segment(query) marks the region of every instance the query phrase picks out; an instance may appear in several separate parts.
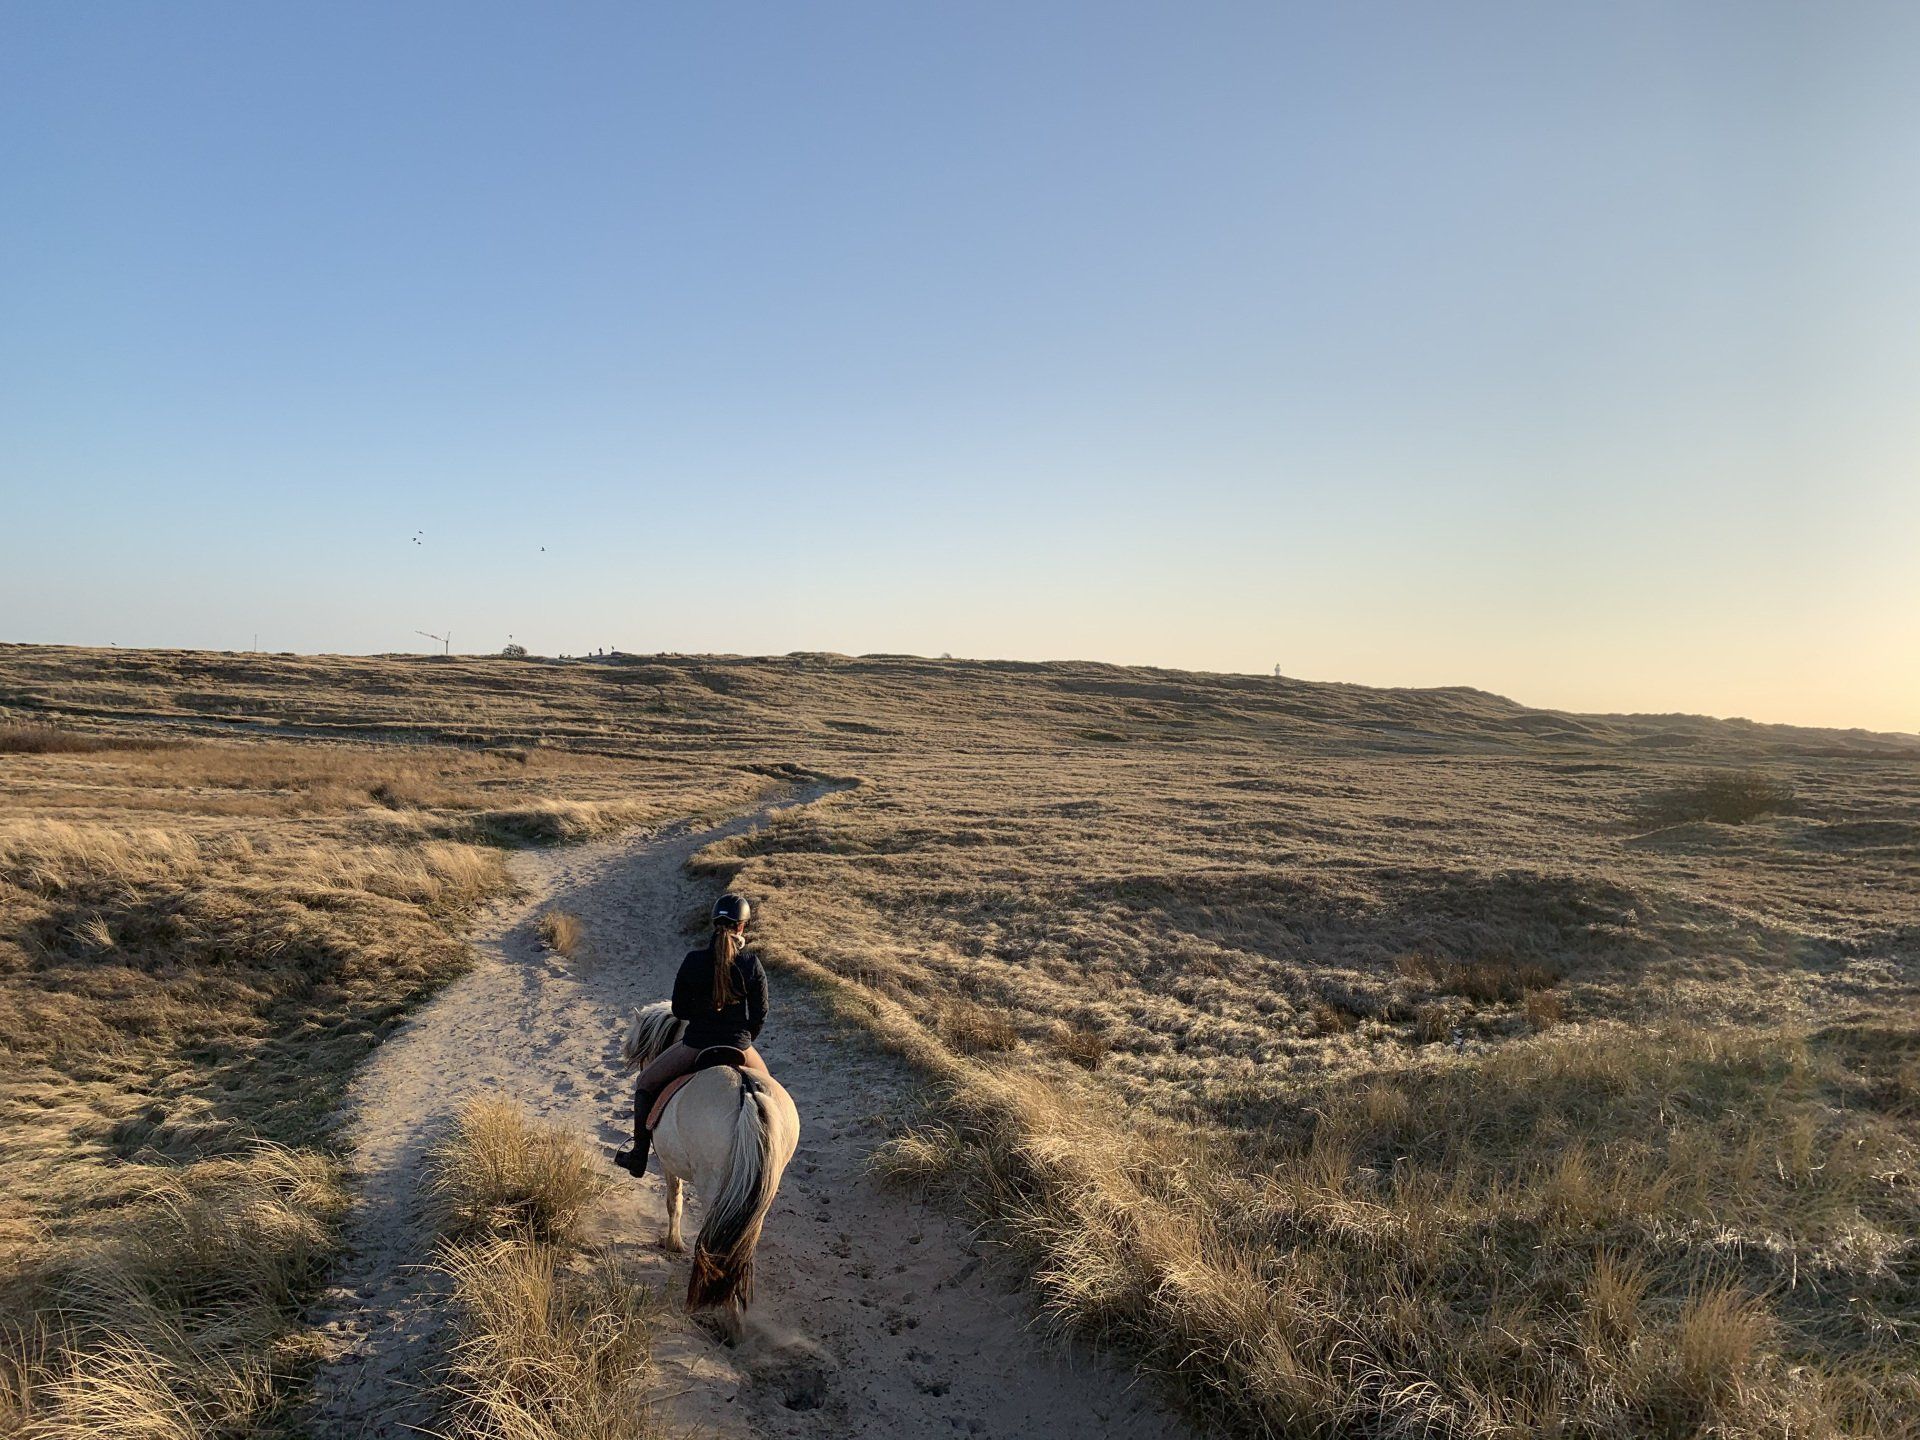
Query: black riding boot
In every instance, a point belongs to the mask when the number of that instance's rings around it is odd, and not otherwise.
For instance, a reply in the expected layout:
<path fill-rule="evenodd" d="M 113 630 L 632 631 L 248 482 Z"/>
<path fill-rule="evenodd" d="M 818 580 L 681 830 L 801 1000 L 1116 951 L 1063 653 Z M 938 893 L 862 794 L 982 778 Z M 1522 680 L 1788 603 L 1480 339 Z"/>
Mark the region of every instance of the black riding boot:
<path fill-rule="evenodd" d="M 651 1133 L 646 1123 L 654 1098 L 650 1092 L 636 1088 L 634 1104 L 634 1143 L 631 1149 L 616 1152 L 614 1163 L 638 1179 L 644 1175 L 651 1145 Z"/>

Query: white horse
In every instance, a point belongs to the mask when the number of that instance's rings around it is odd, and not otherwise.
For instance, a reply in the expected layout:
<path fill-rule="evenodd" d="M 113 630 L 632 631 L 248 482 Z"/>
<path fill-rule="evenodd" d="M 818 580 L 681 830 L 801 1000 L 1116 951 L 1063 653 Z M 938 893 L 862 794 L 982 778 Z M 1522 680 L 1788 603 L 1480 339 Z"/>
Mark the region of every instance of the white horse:
<path fill-rule="evenodd" d="M 754 1253 L 780 1179 L 795 1150 L 800 1130 L 798 1113 L 788 1093 L 767 1074 L 732 1066 L 718 1066 L 697 1071 L 669 1099 L 653 1135 L 653 1152 L 667 1181 L 665 1247 L 678 1253 L 685 1248 L 681 1233 L 684 1182 L 691 1181 L 703 1199 L 707 1211 L 696 1241 L 687 1297 L 689 1311 L 724 1306 L 729 1333 L 738 1337 L 745 1308 L 751 1299 Z M 641 1067 L 681 1040 L 687 1022 L 675 1018 L 667 1001 L 633 1011 L 622 1052 L 629 1068 Z"/>

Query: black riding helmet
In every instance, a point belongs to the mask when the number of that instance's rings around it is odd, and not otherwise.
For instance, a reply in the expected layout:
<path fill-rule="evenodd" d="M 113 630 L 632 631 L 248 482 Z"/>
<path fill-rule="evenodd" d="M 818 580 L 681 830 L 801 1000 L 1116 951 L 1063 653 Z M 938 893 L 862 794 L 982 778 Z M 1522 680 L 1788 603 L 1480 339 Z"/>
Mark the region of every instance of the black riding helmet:
<path fill-rule="evenodd" d="M 723 921 L 734 927 L 744 926 L 751 917 L 751 906 L 744 896 L 733 893 L 728 893 L 716 900 L 711 917 L 717 922 Z"/>

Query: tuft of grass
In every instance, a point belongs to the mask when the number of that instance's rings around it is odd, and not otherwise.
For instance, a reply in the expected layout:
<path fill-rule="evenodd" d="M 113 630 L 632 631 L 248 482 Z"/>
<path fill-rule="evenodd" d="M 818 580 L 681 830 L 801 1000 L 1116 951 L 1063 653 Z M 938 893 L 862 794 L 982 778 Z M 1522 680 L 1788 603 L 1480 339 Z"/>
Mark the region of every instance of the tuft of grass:
<path fill-rule="evenodd" d="M 197 1437 L 252 1430 L 275 1413 L 287 1376 L 271 1359 L 274 1343 L 297 1319 L 304 1300 L 324 1272 L 334 1233 L 348 1202 L 336 1161 L 314 1153 L 259 1144 L 240 1156 L 179 1167 L 147 1167 L 132 1191 L 114 1196 L 110 1225 L 34 1249 L 18 1259 L 4 1297 L 11 1314 L 40 1316 L 10 1336 L 0 1410 L 40 1440 L 120 1435 Z"/>
<path fill-rule="evenodd" d="M 428 1211 L 447 1239 L 439 1266 L 451 1278 L 456 1337 L 442 1382 L 452 1397 L 447 1440 L 648 1440 L 660 1434 L 648 1410 L 651 1332 L 658 1318 L 656 1300 L 604 1255 L 583 1269 L 575 1253 L 578 1224 L 588 1206 L 609 1187 L 588 1165 L 585 1150 L 567 1133 L 531 1122 L 515 1105 L 484 1099 L 463 1109 L 450 1136 L 431 1152 L 425 1198 Z"/>
<path fill-rule="evenodd" d="M 1742 1392 L 1757 1379 L 1764 1383 L 1766 1354 L 1777 1329 L 1767 1305 L 1732 1283 L 1710 1283 L 1686 1299 L 1675 1322 L 1667 1389 L 1682 1412 L 1707 1416 L 1718 1410 L 1740 1410 L 1757 1397 Z"/>
<path fill-rule="evenodd" d="M 436 1228 L 453 1240 L 518 1230 L 544 1241 L 571 1241 L 588 1207 L 609 1187 L 583 1146 L 564 1130 L 532 1124 L 518 1107 L 504 1100 L 484 1099 L 469 1104 L 456 1119 L 452 1133 L 433 1149 L 425 1198 L 428 1215 Z"/>
<path fill-rule="evenodd" d="M 1430 1002 L 1417 1007 L 1414 1018 L 1415 1035 L 1422 1043 L 1439 1043 L 1450 1039 L 1465 1017 L 1457 1003 Z"/>
<path fill-rule="evenodd" d="M 570 912 L 550 909 L 541 914 L 537 923 L 537 930 L 542 942 L 550 951 L 567 958 L 574 958 L 582 937 L 583 928 L 579 918 Z"/>
<path fill-rule="evenodd" d="M 650 1440 L 665 1433 L 649 1413 L 651 1333 L 657 1321 L 655 1298 L 605 1260 L 584 1276 L 571 1268 L 561 1250 L 522 1235 L 496 1235 L 478 1243 L 451 1247 L 441 1263 L 452 1282 L 457 1339 L 444 1380 L 454 1399 L 446 1440 Z"/>
<path fill-rule="evenodd" d="M 961 1055 L 971 1055 L 1012 1050 L 1020 1042 L 1018 1030 L 1005 1015 L 972 1002 L 958 1002 L 947 1007 L 942 1015 L 941 1028 L 947 1043 Z"/>
<path fill-rule="evenodd" d="M 1336 1003 L 1337 997 L 1331 999 L 1323 995 L 1317 995 L 1308 1002 L 1307 1010 L 1318 1032 L 1325 1035 L 1343 1034 L 1355 1030 L 1361 1022 L 1363 1015 L 1348 1005 Z"/>
<path fill-rule="evenodd" d="M 1078 1023 L 1061 1027 L 1054 1037 L 1055 1046 L 1061 1056 L 1071 1063 L 1091 1072 L 1099 1070 L 1111 1049 L 1111 1042 L 1104 1031 L 1090 1024 Z"/>

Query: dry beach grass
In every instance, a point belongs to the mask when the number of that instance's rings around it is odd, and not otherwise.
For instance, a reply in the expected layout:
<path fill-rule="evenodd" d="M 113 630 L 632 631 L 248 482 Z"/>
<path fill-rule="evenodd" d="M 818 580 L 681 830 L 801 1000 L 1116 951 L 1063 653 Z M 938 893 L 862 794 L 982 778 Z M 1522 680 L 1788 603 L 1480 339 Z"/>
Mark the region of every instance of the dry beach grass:
<path fill-rule="evenodd" d="M 1241 1434 L 1898 1435 L 1920 1414 L 1920 1250 L 1915 1167 L 1919 1128 L 1920 742 L 1671 717 L 1559 716 L 1462 689 L 1414 692 L 1121 669 L 809 656 L 756 660 L 637 657 L 604 664 L 107 653 L 0 646 L 0 719 L 97 738 L 124 731 L 171 747 L 0 755 L 10 817 L 106 834 L 12 842 L 7 984 L 60 1014 L 20 1038 L 4 1142 L 53 1174 L 80 1152 L 105 1184 L 142 1165 L 113 1127 L 142 1124 L 140 1084 L 191 1097 L 154 1124 L 158 1157 L 185 1122 L 228 1125 L 206 1077 L 280 1072 L 276 1025 L 231 1021 L 246 1057 L 209 1059 L 169 1035 L 168 1004 L 248 1017 L 226 965 L 257 934 L 284 936 L 324 879 L 327 917 L 368 915 L 340 949 L 377 954 L 358 1016 L 406 1002 L 484 880 L 485 840 L 527 831 L 527 808 L 707 805 L 784 774 L 860 775 L 863 783 L 705 853 L 701 865 L 755 895 L 767 954 L 912 1059 L 937 1083 L 926 1121 L 886 1153 L 896 1174 L 965 1197 L 1026 1262 L 1049 1313 L 1165 1374 L 1201 1416 Z M 279 915 L 283 929 L 231 931 L 195 897 L 166 933 L 216 936 L 158 975 L 101 983 L 95 968 L 160 906 L 204 885 L 252 915 Z M 20 1221 L 82 1236 L 95 1209 L 46 1179 Z M 295 835 L 351 847 L 337 868 L 294 859 Z M 275 783 L 225 785 L 258 759 Z M 383 944 L 414 923 L 426 949 Z"/>
<path fill-rule="evenodd" d="M 324 1271 L 348 1195 L 326 1128 L 342 1079 L 408 1007 L 463 968 L 465 918 L 505 881 L 497 841 L 507 834 L 595 832 L 755 792 L 759 777 L 691 768 L 674 778 L 591 757 L 217 741 L 35 727 L 0 727 L 0 1154 L 8 1179 L 0 1205 L 0 1290 L 9 1342 L 0 1369 L 0 1419 L 33 1435 L 242 1433 L 281 1424 L 288 1392 L 310 1362 L 300 1311 Z"/>
<path fill-rule="evenodd" d="M 654 1298 L 609 1260 L 578 1254 L 578 1225 L 587 1207 L 610 1183 L 603 1168 L 572 1135 L 532 1124 L 512 1103 L 495 1100 L 470 1105 L 430 1160 L 428 1202 L 447 1241 L 439 1263 L 451 1280 L 457 1337 L 442 1382 L 452 1397 L 447 1440 L 643 1440 L 654 1431 L 647 1417 L 648 1355 L 656 1308 Z"/>

